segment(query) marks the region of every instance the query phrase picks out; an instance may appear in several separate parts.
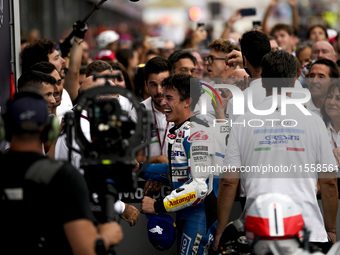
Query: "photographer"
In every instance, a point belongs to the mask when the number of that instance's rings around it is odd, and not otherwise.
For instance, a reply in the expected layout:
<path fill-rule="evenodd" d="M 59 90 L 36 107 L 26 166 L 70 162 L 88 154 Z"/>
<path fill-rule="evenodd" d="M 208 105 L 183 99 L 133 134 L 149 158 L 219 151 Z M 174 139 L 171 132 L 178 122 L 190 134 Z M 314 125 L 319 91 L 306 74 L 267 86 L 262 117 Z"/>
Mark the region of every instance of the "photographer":
<path fill-rule="evenodd" d="M 29 91 L 16 94 L 13 101 L 9 102 L 4 118 L 6 138 L 12 143 L 9 152 L 1 158 L 2 171 L 0 173 L 1 209 L 1 220 L 0 227 L 2 234 L 2 250 L 9 254 L 97 254 L 103 254 L 110 246 L 119 244 L 123 236 L 121 228 L 115 221 L 96 226 L 94 222 L 94 217 L 90 209 L 87 186 L 82 176 L 69 163 L 48 159 L 43 155 L 42 142 L 55 139 L 59 132 L 58 122 L 55 117 L 48 116 L 46 100 L 39 94 Z"/>

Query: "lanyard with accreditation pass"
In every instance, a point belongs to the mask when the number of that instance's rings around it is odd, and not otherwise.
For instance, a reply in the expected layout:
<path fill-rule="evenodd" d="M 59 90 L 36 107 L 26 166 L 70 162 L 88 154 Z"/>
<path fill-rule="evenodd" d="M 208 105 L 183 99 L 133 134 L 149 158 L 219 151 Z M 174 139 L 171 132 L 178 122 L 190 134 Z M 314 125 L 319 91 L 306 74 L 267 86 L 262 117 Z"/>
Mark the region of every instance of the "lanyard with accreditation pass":
<path fill-rule="evenodd" d="M 161 149 L 161 155 L 163 155 L 163 148 L 165 144 L 166 136 L 168 128 L 169 122 L 167 122 L 166 128 L 164 132 L 164 136 L 162 142 L 160 138 L 160 134 L 159 132 L 157 120 L 153 104 L 153 102 L 151 102 L 152 109 L 154 117 L 155 126 L 158 139 L 159 144 Z"/>
<path fill-rule="evenodd" d="M 337 148 L 337 144 L 334 139 L 332 132 L 331 133 L 332 141 L 333 141 L 335 148 Z"/>

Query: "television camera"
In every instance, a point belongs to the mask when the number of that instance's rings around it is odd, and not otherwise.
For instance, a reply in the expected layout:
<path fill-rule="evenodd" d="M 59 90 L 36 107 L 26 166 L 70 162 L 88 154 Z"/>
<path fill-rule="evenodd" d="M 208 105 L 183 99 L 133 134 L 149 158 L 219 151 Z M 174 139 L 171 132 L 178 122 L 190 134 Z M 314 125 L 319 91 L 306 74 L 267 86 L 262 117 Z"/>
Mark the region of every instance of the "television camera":
<path fill-rule="evenodd" d="M 66 142 L 69 149 L 69 160 L 71 160 L 71 154 L 74 152 L 81 154 L 80 168 L 84 170 L 84 176 L 90 191 L 91 206 L 96 217 L 99 222 L 106 222 L 114 219 L 113 205 L 118 196 L 118 192 L 127 192 L 134 191 L 137 187 L 137 180 L 139 172 L 144 170 L 148 163 L 144 164 L 142 168 L 137 171 L 134 170 L 136 164 L 135 159 L 139 151 L 145 149 L 149 152 L 149 145 L 151 130 L 151 113 L 147 111 L 140 104 L 133 92 L 118 86 L 111 86 L 108 80 L 117 76 L 111 75 L 104 75 L 102 76 L 94 75 L 93 80 L 104 78 L 106 81 L 104 86 L 99 86 L 88 89 L 80 95 L 78 102 L 73 111 L 66 114 L 64 119 L 66 134 Z M 120 104 L 121 97 L 127 98 L 131 103 L 138 116 L 137 122 L 132 121 L 129 116 L 128 112 L 123 110 Z M 83 131 L 85 125 L 89 125 L 90 136 L 86 136 Z M 79 149 L 73 147 L 75 140 Z M 88 121 L 84 122 L 85 117 Z"/>

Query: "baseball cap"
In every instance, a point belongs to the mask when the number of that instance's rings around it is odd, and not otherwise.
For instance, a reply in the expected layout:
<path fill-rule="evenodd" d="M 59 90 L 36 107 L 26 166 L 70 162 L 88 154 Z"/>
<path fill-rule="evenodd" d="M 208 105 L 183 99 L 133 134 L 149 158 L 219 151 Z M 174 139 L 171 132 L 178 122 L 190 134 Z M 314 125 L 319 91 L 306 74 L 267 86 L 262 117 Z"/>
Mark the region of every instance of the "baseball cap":
<path fill-rule="evenodd" d="M 96 56 L 96 60 L 115 60 L 116 58 L 116 57 L 113 51 L 105 49 L 103 50 L 101 50 Z"/>
<path fill-rule="evenodd" d="M 166 250 L 168 249 L 172 246 L 176 239 L 176 226 L 171 216 L 164 214 L 160 214 L 156 215 L 146 214 L 147 220 L 148 218 L 147 228 L 149 240 L 150 242 L 156 249 L 161 250 Z"/>
<path fill-rule="evenodd" d="M 329 39 L 328 39 L 330 43 L 336 40 L 336 38 L 338 34 L 336 30 L 334 29 L 327 29 L 327 34 Z"/>
<path fill-rule="evenodd" d="M 96 39 L 97 45 L 99 49 L 103 49 L 107 47 L 110 44 L 118 40 L 119 40 L 119 36 L 116 32 L 111 30 L 107 30 L 99 34 Z"/>
<path fill-rule="evenodd" d="M 48 115 L 47 103 L 41 94 L 31 91 L 27 91 L 23 92 L 20 92 L 15 95 L 12 101 L 9 102 L 7 106 L 6 117 L 6 124 L 9 124 L 12 130 L 10 131 L 17 133 L 31 133 L 40 132 L 45 125 L 47 121 Z"/>

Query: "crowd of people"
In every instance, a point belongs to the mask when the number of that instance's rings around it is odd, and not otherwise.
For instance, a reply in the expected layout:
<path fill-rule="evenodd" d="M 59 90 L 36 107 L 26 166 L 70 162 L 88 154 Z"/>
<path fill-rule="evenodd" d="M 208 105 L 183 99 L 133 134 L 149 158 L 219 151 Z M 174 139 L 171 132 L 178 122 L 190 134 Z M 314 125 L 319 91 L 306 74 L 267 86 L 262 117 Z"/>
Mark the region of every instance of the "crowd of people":
<path fill-rule="evenodd" d="M 6 232 L 4 244 L 14 254 L 30 251 L 36 254 L 105 254 L 111 247 L 120 243 L 123 237 L 121 226 L 116 222 L 101 222 L 93 215 L 95 196 L 90 194 L 83 177 L 84 171 L 81 149 L 76 139 L 68 140 L 64 129 L 65 113 L 73 111 L 84 93 L 104 85 L 119 86 L 129 91 L 150 114 L 152 125 L 148 150 L 141 150 L 135 154 L 133 171 L 146 181 L 140 209 L 118 199 L 112 206 L 116 214 L 132 226 L 136 225 L 141 212 L 148 215 L 176 212 L 177 246 L 178 254 L 205 254 L 223 252 L 222 240 L 235 199 L 240 200 L 244 209 L 251 214 L 245 222 L 245 235 L 251 245 L 253 254 L 266 254 L 272 250 L 269 240 L 296 240 L 292 242 L 276 242 L 281 250 L 292 254 L 303 246 L 301 231 L 308 237 L 308 252 L 328 252 L 337 241 L 336 227 L 338 204 L 337 172 L 340 161 L 340 91 L 340 35 L 322 24 L 312 25 L 301 39 L 298 22 L 297 1 L 292 0 L 293 25 L 280 23 L 268 28 L 268 18 L 277 1 L 272 1 L 265 12 L 262 25 L 238 35 L 233 29 L 235 22 L 242 18 L 238 8 L 227 21 L 220 38 L 209 38 L 204 24 L 189 33 L 182 45 L 175 45 L 173 41 L 146 35 L 139 41 L 125 33 L 108 29 L 95 36 L 95 49 L 90 49 L 90 42 L 87 32 L 91 25 L 78 21 L 73 24 L 73 36 L 56 42 L 38 36 L 23 42 L 21 56 L 22 73 L 16 84 L 17 92 L 9 102 L 0 121 L 0 138 L 8 141 L 1 143 L 1 158 L 0 185 L 4 212 L 0 228 Z M 132 102 L 122 95 L 112 94 L 104 100 L 118 100 L 123 115 L 134 123 L 141 119 Z M 81 130 L 88 141 L 93 139 L 91 118 L 86 109 L 82 109 Z M 171 192 L 162 198 L 153 199 L 163 185 L 171 186 Z M 152 240 L 157 249 L 168 249 L 174 242 L 163 245 Z M 322 200 L 323 214 L 318 204 L 318 198 Z M 281 168 L 290 171 L 266 171 Z M 256 167 L 260 171 L 243 171 Z M 225 171 L 212 171 L 220 167 Z"/>

